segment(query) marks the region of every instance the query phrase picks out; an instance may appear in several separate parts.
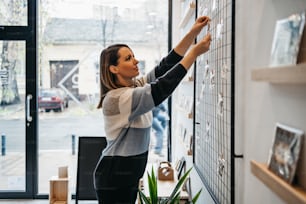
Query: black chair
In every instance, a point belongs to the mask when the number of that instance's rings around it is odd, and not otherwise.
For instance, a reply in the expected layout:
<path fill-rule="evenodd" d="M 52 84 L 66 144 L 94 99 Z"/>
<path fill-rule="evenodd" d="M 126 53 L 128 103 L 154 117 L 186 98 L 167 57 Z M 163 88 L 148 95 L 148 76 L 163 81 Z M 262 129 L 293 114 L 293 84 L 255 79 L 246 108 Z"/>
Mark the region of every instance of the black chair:
<path fill-rule="evenodd" d="M 105 137 L 89 137 L 84 136 L 80 137 L 79 136 L 78 151 L 77 175 L 76 189 L 76 193 L 75 202 L 77 204 L 79 200 L 97 200 L 94 188 L 93 181 L 93 172 L 103 150 L 106 146 L 107 142 Z"/>

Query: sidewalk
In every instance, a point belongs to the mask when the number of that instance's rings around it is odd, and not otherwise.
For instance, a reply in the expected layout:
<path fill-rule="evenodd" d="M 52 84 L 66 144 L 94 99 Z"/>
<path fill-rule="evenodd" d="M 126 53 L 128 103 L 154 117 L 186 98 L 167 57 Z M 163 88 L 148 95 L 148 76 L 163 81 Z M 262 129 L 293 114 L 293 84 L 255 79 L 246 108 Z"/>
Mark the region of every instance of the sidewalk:
<path fill-rule="evenodd" d="M 49 194 L 49 179 L 53 176 L 58 175 L 58 167 L 63 166 L 68 166 L 69 170 L 70 184 L 71 193 L 75 194 L 76 184 L 77 158 L 77 152 L 73 156 L 71 151 L 65 150 L 48 150 L 40 151 L 39 156 L 39 179 L 38 177 L 39 183 L 39 194 Z M 0 190 L 24 190 L 25 182 L 25 157 L 23 153 L 11 152 L 7 152 L 6 156 L 0 156 Z M 149 156 L 148 163 L 153 163 L 166 160 L 166 157 L 161 157 L 157 155 L 150 151 Z M 166 152 L 163 154 L 166 155 Z"/>

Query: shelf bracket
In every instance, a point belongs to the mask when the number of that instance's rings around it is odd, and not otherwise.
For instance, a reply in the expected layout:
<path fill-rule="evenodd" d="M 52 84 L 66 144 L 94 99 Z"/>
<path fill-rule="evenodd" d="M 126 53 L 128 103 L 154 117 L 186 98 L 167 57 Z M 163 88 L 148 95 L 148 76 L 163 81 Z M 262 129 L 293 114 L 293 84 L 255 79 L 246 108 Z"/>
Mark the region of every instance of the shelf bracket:
<path fill-rule="evenodd" d="M 234 152 L 234 158 L 242 158 L 240 159 L 244 158 L 243 154 L 235 154 Z"/>

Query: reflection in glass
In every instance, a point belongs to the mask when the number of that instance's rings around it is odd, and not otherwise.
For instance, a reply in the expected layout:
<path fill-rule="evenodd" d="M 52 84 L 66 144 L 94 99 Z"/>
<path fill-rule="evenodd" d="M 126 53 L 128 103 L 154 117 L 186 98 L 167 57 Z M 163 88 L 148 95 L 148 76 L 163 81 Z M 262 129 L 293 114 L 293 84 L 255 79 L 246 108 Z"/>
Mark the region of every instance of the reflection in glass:
<path fill-rule="evenodd" d="M 0 191 L 25 190 L 25 107 L 25 41 L 0 41 L 0 122 L 1 144 L 0 169 Z"/>
<path fill-rule="evenodd" d="M 0 25 L 3 26 L 27 26 L 27 15 L 28 15 L 27 11 L 28 7 L 27 4 L 27 0 L 1 0 L 0 3 Z"/>

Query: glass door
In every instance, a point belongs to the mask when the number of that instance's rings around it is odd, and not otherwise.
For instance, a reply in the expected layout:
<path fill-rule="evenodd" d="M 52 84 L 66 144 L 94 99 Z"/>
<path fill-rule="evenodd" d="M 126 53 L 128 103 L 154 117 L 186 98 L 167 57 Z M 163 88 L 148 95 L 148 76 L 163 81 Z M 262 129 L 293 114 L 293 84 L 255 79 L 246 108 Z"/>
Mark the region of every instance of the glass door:
<path fill-rule="evenodd" d="M 33 196 L 34 185 L 33 184 L 35 179 L 33 175 L 35 147 L 35 122 L 36 118 L 35 113 L 35 100 L 36 95 L 35 90 L 36 47 L 35 40 L 35 18 L 29 18 L 34 15 L 35 5 L 25 0 L 5 0 L 0 2 L 0 132 L 1 136 L 0 175 L 0 198 L 21 197 L 25 198 Z"/>
<path fill-rule="evenodd" d="M 25 128 L 26 126 L 25 121 L 27 100 L 25 82 L 25 41 L 1 40 L 0 45 L 1 54 L 0 61 L 0 85 L 1 83 L 0 92 L 0 121 L 1 140 L 0 177 L 1 181 L 0 186 L 1 191 L 17 190 L 25 191 Z"/>

